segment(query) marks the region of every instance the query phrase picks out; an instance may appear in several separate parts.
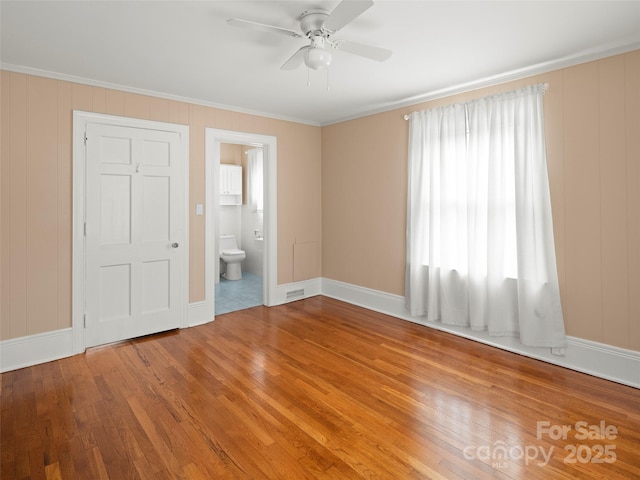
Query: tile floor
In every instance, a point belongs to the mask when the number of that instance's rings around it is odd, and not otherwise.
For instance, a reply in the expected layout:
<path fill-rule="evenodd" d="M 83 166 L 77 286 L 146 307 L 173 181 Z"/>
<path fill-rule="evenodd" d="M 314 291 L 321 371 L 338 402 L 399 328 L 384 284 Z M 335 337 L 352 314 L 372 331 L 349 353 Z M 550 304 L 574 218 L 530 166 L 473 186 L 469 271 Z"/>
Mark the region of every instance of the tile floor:
<path fill-rule="evenodd" d="M 244 309 L 263 304 L 262 277 L 251 273 L 243 272 L 241 280 L 230 281 L 221 277 L 219 282 L 215 287 L 215 316 L 233 311 Z"/>

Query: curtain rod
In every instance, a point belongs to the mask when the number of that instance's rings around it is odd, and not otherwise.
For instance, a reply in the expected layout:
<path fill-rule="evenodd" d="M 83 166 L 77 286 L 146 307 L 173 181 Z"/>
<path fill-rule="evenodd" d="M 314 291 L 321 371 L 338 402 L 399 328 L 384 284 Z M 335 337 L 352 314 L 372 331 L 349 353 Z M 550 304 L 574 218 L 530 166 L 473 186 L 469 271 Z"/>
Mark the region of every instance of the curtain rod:
<path fill-rule="evenodd" d="M 550 86 L 548 82 L 542 83 L 544 92 L 548 91 L 549 87 Z M 405 114 L 403 117 L 405 121 L 410 119 L 410 114 Z"/>

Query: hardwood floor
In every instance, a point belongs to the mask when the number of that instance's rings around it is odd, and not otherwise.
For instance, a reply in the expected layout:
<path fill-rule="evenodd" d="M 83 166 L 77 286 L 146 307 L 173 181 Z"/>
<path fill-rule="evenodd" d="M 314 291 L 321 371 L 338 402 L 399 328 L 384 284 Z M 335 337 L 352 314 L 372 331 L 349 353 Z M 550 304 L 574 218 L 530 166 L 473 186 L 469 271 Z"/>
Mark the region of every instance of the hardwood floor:
<path fill-rule="evenodd" d="M 640 390 L 577 373 L 323 297 L 316 297 L 273 308 L 258 307 L 217 317 L 215 323 L 93 349 L 82 355 L 2 374 L 1 479 L 352 479 L 463 479 L 640 478 Z M 582 439 L 586 431 L 596 438 Z"/>

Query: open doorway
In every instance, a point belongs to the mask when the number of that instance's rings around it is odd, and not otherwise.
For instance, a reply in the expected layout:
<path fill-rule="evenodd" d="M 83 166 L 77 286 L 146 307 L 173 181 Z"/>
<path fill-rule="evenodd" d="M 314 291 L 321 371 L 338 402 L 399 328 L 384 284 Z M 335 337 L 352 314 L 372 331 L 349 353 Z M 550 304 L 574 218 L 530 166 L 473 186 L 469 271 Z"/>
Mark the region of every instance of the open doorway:
<path fill-rule="evenodd" d="M 206 129 L 206 196 L 207 200 L 206 217 L 206 292 L 207 302 L 215 315 L 257 305 L 272 305 L 276 286 L 276 137 L 212 129 Z"/>
<path fill-rule="evenodd" d="M 215 278 L 215 316 L 256 306 L 263 305 L 264 239 L 263 145 L 248 145 L 221 143 L 218 185 L 220 189 L 217 226 L 220 257 L 219 264 L 219 274 Z"/>

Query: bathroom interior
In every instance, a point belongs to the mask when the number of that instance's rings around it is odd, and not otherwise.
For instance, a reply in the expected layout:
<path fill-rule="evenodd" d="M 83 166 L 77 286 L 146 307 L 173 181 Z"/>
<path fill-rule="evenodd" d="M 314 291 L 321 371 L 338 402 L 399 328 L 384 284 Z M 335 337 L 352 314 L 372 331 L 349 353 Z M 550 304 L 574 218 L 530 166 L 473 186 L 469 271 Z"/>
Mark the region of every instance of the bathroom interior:
<path fill-rule="evenodd" d="M 217 181 L 219 190 L 217 241 L 216 249 L 219 253 L 218 271 L 215 284 L 215 316 L 263 304 L 264 226 L 263 147 L 259 146 L 222 143 L 220 147 L 220 168 Z"/>

